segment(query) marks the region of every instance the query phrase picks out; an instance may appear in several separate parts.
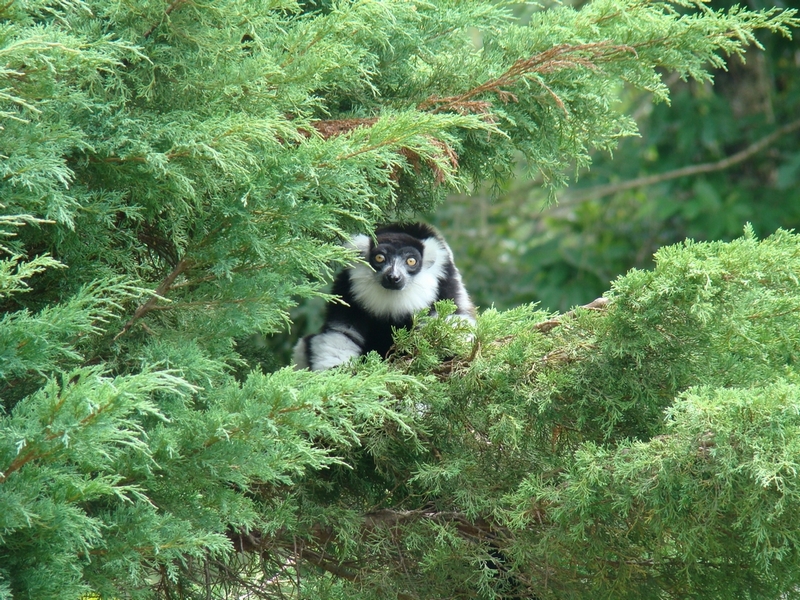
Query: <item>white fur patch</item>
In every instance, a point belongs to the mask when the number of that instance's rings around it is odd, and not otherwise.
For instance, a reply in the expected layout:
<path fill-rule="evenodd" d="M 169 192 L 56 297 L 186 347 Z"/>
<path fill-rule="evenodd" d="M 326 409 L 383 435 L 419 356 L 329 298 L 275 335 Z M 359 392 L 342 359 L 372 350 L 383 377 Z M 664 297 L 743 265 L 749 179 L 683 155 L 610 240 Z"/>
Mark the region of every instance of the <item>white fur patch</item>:
<path fill-rule="evenodd" d="M 332 330 L 346 335 L 351 341 L 355 341 L 359 345 L 364 345 L 364 337 L 352 326 L 343 322 L 332 322 L 327 326 Z"/>
<path fill-rule="evenodd" d="M 311 370 L 317 371 L 331 368 L 345 363 L 361 354 L 361 347 L 344 334 L 338 331 L 328 331 L 314 336 L 309 340 L 310 348 Z"/>
<path fill-rule="evenodd" d="M 423 264 L 420 272 L 410 278 L 406 286 L 401 290 L 387 290 L 380 284 L 380 276 L 368 265 L 358 264 L 350 269 L 351 289 L 357 301 L 372 314 L 378 317 L 399 320 L 431 306 L 437 297 L 440 278 L 444 277 L 444 268 L 451 256 L 448 248 L 437 238 L 428 238 L 423 241 Z M 360 249 L 357 238 L 370 239 L 365 236 L 356 236 L 353 241 L 354 245 Z M 364 256 L 369 249 L 368 243 Z"/>
<path fill-rule="evenodd" d="M 350 241 L 347 245 L 359 252 L 361 254 L 362 258 L 367 259 L 368 255 L 371 245 L 371 238 L 368 236 L 363 234 L 359 234 L 352 237 Z"/>
<path fill-rule="evenodd" d="M 447 320 L 462 320 L 472 325 L 476 325 L 476 321 L 473 315 L 469 314 L 452 314 L 447 317 Z"/>
<path fill-rule="evenodd" d="M 295 370 L 301 370 L 309 367 L 308 360 L 307 362 L 306 342 L 305 338 L 301 338 L 294 347 L 293 352 L 293 362 Z"/>
<path fill-rule="evenodd" d="M 464 287 L 461 278 L 460 273 L 456 270 L 454 276 L 458 283 L 456 295 L 454 301 L 458 310 L 465 314 L 456 315 L 464 318 L 475 324 L 475 308 Z"/>

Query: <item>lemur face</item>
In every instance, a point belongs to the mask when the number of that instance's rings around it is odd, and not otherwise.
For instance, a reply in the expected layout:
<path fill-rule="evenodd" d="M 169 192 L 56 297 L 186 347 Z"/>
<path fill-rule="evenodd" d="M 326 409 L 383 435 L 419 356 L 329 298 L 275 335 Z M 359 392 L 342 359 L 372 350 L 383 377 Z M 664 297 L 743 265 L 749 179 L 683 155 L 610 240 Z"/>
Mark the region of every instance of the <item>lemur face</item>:
<path fill-rule="evenodd" d="M 420 272 L 423 264 L 423 247 L 419 240 L 404 234 L 393 233 L 379 236 L 371 248 L 369 254 L 369 263 L 375 272 L 376 278 L 382 287 L 388 290 L 402 290 L 414 276 Z"/>

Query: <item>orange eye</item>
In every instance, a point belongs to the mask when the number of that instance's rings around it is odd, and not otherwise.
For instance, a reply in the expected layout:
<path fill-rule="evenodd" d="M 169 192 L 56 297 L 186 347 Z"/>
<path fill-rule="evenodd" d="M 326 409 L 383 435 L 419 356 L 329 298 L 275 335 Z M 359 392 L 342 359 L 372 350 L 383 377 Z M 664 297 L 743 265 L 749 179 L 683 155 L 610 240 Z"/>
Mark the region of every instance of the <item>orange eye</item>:
<path fill-rule="evenodd" d="M 385 256 L 381 254 L 376 254 L 378 255 L 375 255 L 374 259 L 376 263 L 383 263 L 385 260 Z"/>
<path fill-rule="evenodd" d="M 407 259 L 407 265 L 414 267 L 417 263 L 417 261 L 415 258 L 411 257 Z"/>

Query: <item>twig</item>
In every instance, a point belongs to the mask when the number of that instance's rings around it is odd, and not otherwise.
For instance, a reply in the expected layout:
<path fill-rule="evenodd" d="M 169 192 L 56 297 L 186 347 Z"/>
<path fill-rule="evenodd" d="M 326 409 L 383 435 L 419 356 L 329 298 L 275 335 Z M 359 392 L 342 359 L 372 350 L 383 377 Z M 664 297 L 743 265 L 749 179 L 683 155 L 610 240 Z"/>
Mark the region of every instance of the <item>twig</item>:
<path fill-rule="evenodd" d="M 307 561 L 335 576 L 354 582 L 360 581 L 364 573 L 371 570 L 370 566 L 361 560 L 343 560 L 335 555 L 327 552 L 326 548 L 336 535 L 328 526 L 317 528 L 315 548 L 308 547 L 308 541 L 293 536 L 281 539 L 280 531 L 276 536 L 265 537 L 259 531 L 229 531 L 228 535 L 238 552 L 254 552 L 264 557 L 269 548 L 282 547 L 290 552 L 295 559 L 292 563 L 285 563 L 284 567 L 294 565 L 299 577 L 300 561 Z M 365 514 L 361 526 L 363 538 L 369 537 L 377 529 L 394 529 L 404 524 L 426 520 L 430 522 L 453 525 L 463 538 L 478 543 L 485 542 L 497 547 L 514 539 L 512 533 L 508 528 L 496 525 L 484 518 L 470 518 L 464 513 L 453 511 L 438 511 L 428 508 L 404 511 L 388 509 L 382 509 Z M 294 581 L 298 587 L 300 582 Z"/>
<path fill-rule="evenodd" d="M 534 329 L 543 333 L 547 333 L 556 327 L 561 325 L 563 320 L 566 318 L 573 318 L 576 314 L 576 310 L 571 310 L 556 318 L 536 324 Z M 596 299 L 588 304 L 579 307 L 580 309 L 601 311 L 606 308 L 609 302 L 610 301 L 606 298 L 601 297 Z"/>
<path fill-rule="evenodd" d="M 313 121 L 311 124 L 318 133 L 325 139 L 348 133 L 359 127 L 370 127 L 379 121 L 377 117 L 369 118 L 356 118 Z M 300 128 L 299 132 L 307 137 L 310 135 L 309 131 Z"/>
<path fill-rule="evenodd" d="M 5 483 L 9 475 L 19 470 L 28 463 L 48 456 L 55 452 L 56 448 L 41 452 L 35 446 L 31 446 L 25 454 L 18 454 L 9 466 L 4 471 L 0 471 L 0 484 Z M 107 403 L 80 420 L 79 426 L 85 426 L 107 410 L 111 403 Z M 49 433 L 44 440 L 49 442 L 63 437 L 65 434 L 65 430 Z M 63 403 L 64 397 L 63 395 L 57 406 L 56 411 Z M 52 424 L 52 417 L 49 422 Z"/>
<path fill-rule="evenodd" d="M 663 173 L 642 177 L 614 184 L 596 186 L 578 190 L 569 194 L 568 202 L 580 202 L 592 198 L 599 198 L 619 192 L 655 184 L 683 177 L 724 170 L 743 162 L 769 145 L 779 138 L 800 128 L 800 119 L 785 125 L 739 152 L 718 161 L 684 167 Z"/>
<path fill-rule="evenodd" d="M 115 341 L 129 330 L 136 321 L 142 317 L 148 312 L 153 309 L 158 299 L 164 296 L 171 288 L 172 284 L 175 280 L 188 266 L 188 261 L 184 257 L 156 289 L 154 295 L 146 302 L 139 306 L 129 321 L 125 324 L 123 328 L 113 339 Z"/>
<path fill-rule="evenodd" d="M 173 11 L 187 0 L 173 0 L 170 4 L 165 11 L 164 16 L 165 17 L 169 16 Z M 163 21 L 163 19 L 157 23 L 153 24 L 143 35 L 146 40 Z"/>
<path fill-rule="evenodd" d="M 0 14 L 4 13 L 14 4 L 15 0 L 9 0 L 7 3 L 2 6 L 0 6 Z"/>
<path fill-rule="evenodd" d="M 204 561 L 204 581 L 206 592 L 206 600 L 212 600 L 211 587 L 211 577 L 209 565 L 209 558 L 207 555 Z"/>
<path fill-rule="evenodd" d="M 632 46 L 614 45 L 608 42 L 595 43 L 575 45 L 567 44 L 558 45 L 525 59 L 518 60 L 505 72 L 498 77 L 485 82 L 462 94 L 443 98 L 432 96 L 418 105 L 419 110 L 433 109 L 433 113 L 451 110 L 463 113 L 487 113 L 491 105 L 489 101 L 474 100 L 475 97 L 488 93 L 495 93 L 502 102 L 517 102 L 517 97 L 512 93 L 503 89 L 532 74 L 548 74 L 564 69 L 579 67 L 595 69 L 599 61 L 611 55 L 623 52 L 636 53 Z M 564 104 L 557 94 L 542 81 L 536 80 L 553 98 L 558 106 L 564 110 Z"/>
<path fill-rule="evenodd" d="M 378 121 L 377 117 L 370 118 L 360 118 L 325 120 L 320 120 L 310 123 L 323 139 L 327 139 L 349 133 L 360 127 L 373 127 Z M 430 136 L 426 136 L 427 140 L 434 146 L 440 150 L 439 156 L 455 171 L 458 167 L 458 156 L 454 150 L 444 142 Z M 387 145 L 399 144 L 406 138 L 396 138 L 373 145 L 364 147 L 350 153 L 338 156 L 336 162 L 347 160 L 363 153 L 368 152 Z M 420 155 L 407 146 L 401 146 L 398 150 L 418 172 L 421 159 Z M 426 163 L 433 173 L 436 185 L 444 182 L 447 174 L 433 159 L 427 159 Z M 297 131 L 306 137 L 310 137 L 311 131 L 302 128 Z"/>
<path fill-rule="evenodd" d="M 358 572 L 344 567 L 336 557 L 322 552 L 318 552 L 307 548 L 302 548 L 297 553 L 298 558 L 306 560 L 320 568 L 338 577 L 354 582 L 359 581 L 359 576 Z M 296 565 L 299 579 L 299 571 L 300 567 L 299 562 Z M 297 583 L 299 590 L 299 580 Z"/>

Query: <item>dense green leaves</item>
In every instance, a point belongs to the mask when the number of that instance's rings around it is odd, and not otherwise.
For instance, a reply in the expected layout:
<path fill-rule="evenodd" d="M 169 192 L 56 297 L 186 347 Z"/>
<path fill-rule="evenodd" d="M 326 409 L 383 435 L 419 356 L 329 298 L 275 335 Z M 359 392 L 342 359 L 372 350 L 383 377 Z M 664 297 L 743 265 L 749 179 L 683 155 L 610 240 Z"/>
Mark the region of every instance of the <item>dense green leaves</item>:
<path fill-rule="evenodd" d="M 551 189 L 637 127 L 617 106 L 625 84 L 667 99 L 664 71 L 704 81 L 725 56 L 740 53 L 759 30 L 784 34 L 797 23 L 791 11 L 709 10 L 704 4 L 607 1 L 537 11 L 523 24 L 506 3 L 378 0 L 326 2 L 44 0 L 6 3 L 0 16 L 0 598 L 231 598 L 236 597 L 401 598 L 533 596 L 721 597 L 736 584 L 752 596 L 790 594 L 796 585 L 794 445 L 779 442 L 794 435 L 798 316 L 798 237 L 784 231 L 759 242 L 751 232 L 733 244 L 690 244 L 661 251 L 653 272 L 636 271 L 615 282 L 606 302 L 559 317 L 525 304 L 506 311 L 485 309 L 476 327 L 448 319 L 452 306 L 441 304 L 437 319 L 419 315 L 418 327 L 398 334 L 395 352 L 324 373 L 294 372 L 267 336 L 289 329 L 291 309 L 302 299 L 320 298 L 332 271 L 353 257 L 340 243 L 348 233 L 369 231 L 377 222 L 431 210 L 450 193 L 483 181 L 502 185 L 520 161 Z M 711 530 L 699 535 L 697 514 Z"/>
<path fill-rule="evenodd" d="M 615 282 L 604 312 L 584 308 L 552 330 L 533 310 L 484 313 L 479 324 L 477 344 L 468 358 L 454 360 L 438 383 L 441 391 L 427 421 L 437 442 L 435 459 L 419 465 L 413 481 L 444 511 L 459 507 L 466 518 L 492 518 L 483 535 L 498 536 L 506 558 L 539 597 L 583 597 L 598 593 L 620 597 L 729 597 L 742 589 L 756 597 L 774 597 L 796 586 L 796 532 L 798 515 L 796 428 L 799 402 L 796 368 L 800 346 L 798 278 L 800 238 L 782 231 L 759 243 L 750 233 L 734 243 L 688 244 L 659 251 L 653 272 L 632 272 Z M 417 335 L 431 340 L 439 333 L 423 327 Z M 414 368 L 416 357 L 402 363 Z"/>

